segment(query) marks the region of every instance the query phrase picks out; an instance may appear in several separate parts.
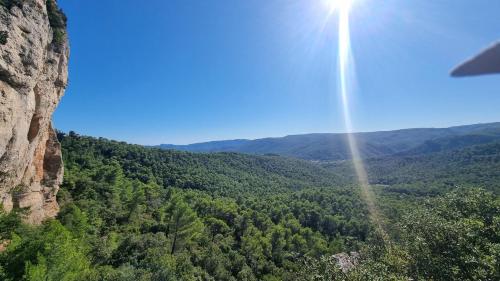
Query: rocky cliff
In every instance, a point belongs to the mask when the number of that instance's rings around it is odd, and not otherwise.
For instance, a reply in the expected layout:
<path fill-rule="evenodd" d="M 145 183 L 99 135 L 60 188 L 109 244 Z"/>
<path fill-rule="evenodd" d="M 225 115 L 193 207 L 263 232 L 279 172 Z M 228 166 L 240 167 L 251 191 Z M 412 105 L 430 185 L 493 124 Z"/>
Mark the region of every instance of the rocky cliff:
<path fill-rule="evenodd" d="M 60 209 L 55 198 L 62 180 L 63 170 L 60 145 L 51 123 L 52 115 L 64 92 L 67 84 L 69 51 L 66 33 L 66 19 L 54 0 L 0 0 L 0 203 L 7 212 L 15 208 L 29 208 L 25 221 L 36 224 L 49 217 L 54 217 Z"/>

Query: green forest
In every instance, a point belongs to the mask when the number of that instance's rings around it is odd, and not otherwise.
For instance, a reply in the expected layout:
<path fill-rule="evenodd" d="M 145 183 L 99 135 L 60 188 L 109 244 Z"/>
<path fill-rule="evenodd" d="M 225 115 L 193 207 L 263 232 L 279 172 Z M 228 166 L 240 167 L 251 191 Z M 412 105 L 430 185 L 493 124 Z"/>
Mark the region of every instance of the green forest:
<path fill-rule="evenodd" d="M 39 226 L 30 226 L 22 223 L 22 218 L 29 210 L 18 209 L 8 214 L 0 213 L 0 241 L 6 241 L 0 254 L 0 280 L 60 281 L 83 280 L 330 280 L 500 280 L 500 199 L 496 194 L 483 188 L 451 188 L 437 194 L 395 193 L 383 188 L 377 189 L 377 198 L 384 214 L 383 231 L 372 225 L 358 187 L 347 178 L 340 177 L 337 170 L 310 162 L 272 155 L 258 156 L 229 153 L 193 153 L 151 148 L 70 133 L 57 133 L 62 145 L 65 167 L 65 179 L 57 198 L 62 209 L 58 217 Z M 344 270 L 338 266 L 333 254 L 359 252 L 354 269 Z"/>
<path fill-rule="evenodd" d="M 460 149 L 431 153 L 424 153 L 412 155 L 398 155 L 367 159 L 366 164 L 372 184 L 378 184 L 384 186 L 391 186 L 394 191 L 401 186 L 402 193 L 412 189 L 417 192 L 424 193 L 438 193 L 461 186 L 481 187 L 500 195 L 500 148 L 500 142 L 496 141 L 485 144 L 471 145 Z M 325 164 L 325 168 L 330 169 L 352 181 L 354 176 L 352 172 L 351 163 L 345 161 Z"/>
<path fill-rule="evenodd" d="M 473 281 L 500 281 L 500 122 L 438 128 L 420 128 L 367 132 L 354 131 L 418 125 L 434 126 L 459 122 L 485 122 L 498 117 L 490 81 L 479 80 L 476 85 L 449 81 L 449 70 L 463 54 L 496 33 L 494 1 L 470 4 L 465 1 L 365 1 L 343 0 L 299 1 L 228 1 L 216 4 L 204 1 L 72 1 L 41 0 L 0 0 L 0 275 L 0 281 Z M 500 73 L 500 43 L 495 43 L 451 72 L 452 77 Z M 114 137 L 151 146 L 137 145 L 52 129 L 56 128 Z M 158 141 L 184 142 L 203 139 L 212 141 L 178 145 Z M 63 96 L 68 97 L 62 110 L 55 111 Z M 213 141 L 222 136 L 240 138 Z"/>

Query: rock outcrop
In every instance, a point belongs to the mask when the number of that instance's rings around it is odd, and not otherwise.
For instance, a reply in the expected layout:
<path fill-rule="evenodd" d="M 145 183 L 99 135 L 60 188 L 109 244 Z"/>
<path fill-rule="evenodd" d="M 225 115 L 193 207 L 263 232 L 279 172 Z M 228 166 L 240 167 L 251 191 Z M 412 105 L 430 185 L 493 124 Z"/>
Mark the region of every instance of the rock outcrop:
<path fill-rule="evenodd" d="M 14 208 L 25 208 L 29 210 L 26 216 L 26 222 L 37 224 L 48 218 L 56 216 L 59 208 L 55 198 L 62 180 L 63 170 L 60 145 L 51 123 L 53 113 L 65 91 L 68 78 L 68 64 L 69 48 L 65 29 L 66 18 L 58 8 L 55 0 L 0 0 L 0 201 L 5 211 L 10 211 Z"/>
<path fill-rule="evenodd" d="M 352 252 L 349 254 L 345 253 L 341 253 L 333 255 L 333 257 L 335 260 L 338 267 L 345 273 L 355 268 L 359 264 L 360 256 L 358 252 Z"/>

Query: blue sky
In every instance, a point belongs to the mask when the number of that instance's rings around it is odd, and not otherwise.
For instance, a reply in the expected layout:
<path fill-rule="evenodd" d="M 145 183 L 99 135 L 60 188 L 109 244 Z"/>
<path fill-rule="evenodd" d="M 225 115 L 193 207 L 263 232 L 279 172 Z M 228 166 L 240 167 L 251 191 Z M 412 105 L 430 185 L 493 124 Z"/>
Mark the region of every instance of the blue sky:
<path fill-rule="evenodd" d="M 142 144 L 174 143 L 179 144 L 221 139 L 254 138 L 316 132 L 344 132 L 341 108 L 336 92 L 337 20 L 335 16 L 327 18 L 328 10 L 321 0 L 286 1 L 282 0 L 154 0 L 141 1 L 117 0 L 58 0 L 69 18 L 69 33 L 71 42 L 70 85 L 54 117 L 55 126 L 60 130 Z M 500 1 L 484 0 L 358 0 L 351 12 L 352 47 L 356 64 L 357 90 L 352 96 L 352 118 L 356 131 L 369 131 L 416 127 L 445 127 L 455 125 L 500 121 L 500 76 L 490 76 L 453 80 L 448 74 L 452 67 L 500 38 Z"/>

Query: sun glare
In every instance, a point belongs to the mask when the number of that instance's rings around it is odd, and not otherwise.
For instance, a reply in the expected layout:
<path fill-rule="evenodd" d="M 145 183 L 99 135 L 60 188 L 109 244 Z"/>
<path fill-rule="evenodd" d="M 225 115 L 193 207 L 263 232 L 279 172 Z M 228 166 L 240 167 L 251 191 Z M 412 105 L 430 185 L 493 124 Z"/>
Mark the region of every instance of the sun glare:
<path fill-rule="evenodd" d="M 339 93 L 341 98 L 343 111 L 345 128 L 347 133 L 347 139 L 352 158 L 353 167 L 358 179 L 359 184 L 362 192 L 362 197 L 366 204 L 371 218 L 373 222 L 382 235 L 385 241 L 387 237 L 382 227 L 379 211 L 377 207 L 374 193 L 368 179 L 368 176 L 354 132 L 354 128 L 351 119 L 350 97 L 353 89 L 352 85 L 355 84 L 355 77 L 353 71 L 354 64 L 350 38 L 350 21 L 349 16 L 354 0 L 325 0 L 331 14 L 338 13 L 338 55 Z"/>
<path fill-rule="evenodd" d="M 324 0 L 326 5 L 332 13 L 336 11 L 346 11 L 350 10 L 351 7 L 354 1 L 355 0 Z"/>

